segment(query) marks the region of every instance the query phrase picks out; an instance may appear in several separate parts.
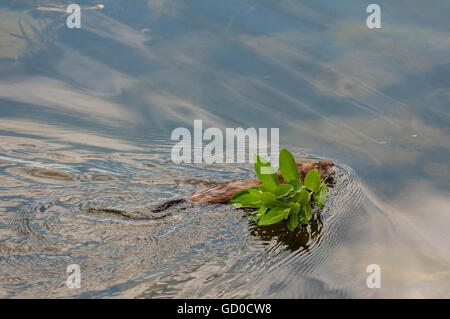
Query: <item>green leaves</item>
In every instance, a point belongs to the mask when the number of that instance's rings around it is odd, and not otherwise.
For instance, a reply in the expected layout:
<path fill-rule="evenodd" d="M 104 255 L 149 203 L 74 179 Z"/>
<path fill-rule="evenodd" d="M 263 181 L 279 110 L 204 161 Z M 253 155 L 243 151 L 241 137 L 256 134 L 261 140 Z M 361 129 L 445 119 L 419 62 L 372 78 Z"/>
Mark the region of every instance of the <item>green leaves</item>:
<path fill-rule="evenodd" d="M 244 189 L 246 190 L 243 190 L 233 195 L 230 201 L 230 203 L 233 203 L 233 201 L 240 197 L 242 195 L 247 194 L 249 193 L 248 189 Z"/>
<path fill-rule="evenodd" d="M 244 194 L 233 200 L 232 199 L 231 204 L 237 208 L 245 207 L 254 208 L 258 208 L 262 205 L 262 201 L 258 198 L 250 194 Z"/>
<path fill-rule="evenodd" d="M 288 195 L 294 188 L 292 185 L 288 184 L 279 184 L 275 190 L 274 194 L 278 197 L 282 197 Z"/>
<path fill-rule="evenodd" d="M 294 194 L 300 191 L 303 187 L 303 186 L 300 179 L 295 179 L 297 180 L 293 180 L 288 183 L 293 186 L 293 192 Z"/>
<path fill-rule="evenodd" d="M 320 208 L 324 205 L 328 192 L 326 184 L 321 179 L 317 169 L 311 170 L 306 176 L 303 185 L 294 157 L 290 152 L 283 148 L 280 153 L 279 163 L 281 175 L 288 184 L 280 184 L 276 170 L 271 166 L 270 162 L 259 156 L 255 156 L 255 170 L 257 175 L 263 186 L 256 186 L 239 192 L 234 195 L 230 201 L 230 204 L 238 208 L 252 208 L 259 209 L 248 218 L 258 221 L 258 225 L 263 226 L 275 224 L 286 220 L 286 226 L 291 231 L 295 230 L 299 224 L 306 224 L 313 218 L 313 211 L 310 202 L 312 197 L 316 205 Z"/>
<path fill-rule="evenodd" d="M 300 176 L 298 170 L 295 160 L 293 156 L 289 151 L 284 148 L 280 151 L 279 157 L 279 161 L 281 174 L 284 180 L 288 183 L 294 180 L 300 180 Z"/>
<path fill-rule="evenodd" d="M 276 195 L 273 194 L 268 192 L 264 192 L 262 195 L 261 199 L 264 206 L 269 208 L 282 207 L 289 207 L 287 203 L 281 199 L 277 199 Z"/>
<path fill-rule="evenodd" d="M 307 203 L 309 200 L 310 193 L 304 188 L 293 197 L 294 201 L 301 204 Z"/>
<path fill-rule="evenodd" d="M 287 224 L 288 229 L 291 231 L 296 230 L 294 229 L 298 226 L 299 220 L 299 212 L 301 207 L 299 204 L 295 204 L 291 209 Z"/>
<path fill-rule="evenodd" d="M 302 224 L 307 224 L 312 217 L 312 209 L 308 201 L 307 203 L 301 206 L 299 219 Z"/>
<path fill-rule="evenodd" d="M 270 162 L 263 158 L 257 155 L 255 155 L 254 167 L 256 172 L 257 176 L 261 182 L 268 191 L 274 192 L 279 184 L 278 176 L 276 170 L 271 166 Z"/>
<path fill-rule="evenodd" d="M 328 194 L 328 190 L 326 185 L 324 184 L 322 184 L 320 188 L 319 192 L 314 195 L 314 201 L 316 205 L 320 208 L 322 208 Z"/>
<path fill-rule="evenodd" d="M 308 189 L 313 192 L 318 192 L 320 187 L 321 181 L 321 179 L 317 169 L 312 169 L 314 170 L 309 171 L 305 178 L 304 182 L 304 186 Z"/>
<path fill-rule="evenodd" d="M 259 220 L 266 212 L 268 208 L 267 208 L 263 206 L 261 206 L 258 210 L 258 211 L 253 214 L 249 217 L 249 220 L 253 219 L 255 220 Z"/>
<path fill-rule="evenodd" d="M 271 225 L 279 222 L 287 218 L 289 214 L 290 210 L 290 208 L 288 208 L 276 207 L 272 209 L 267 213 L 261 217 L 258 223 L 258 225 L 264 226 L 265 225 Z"/>

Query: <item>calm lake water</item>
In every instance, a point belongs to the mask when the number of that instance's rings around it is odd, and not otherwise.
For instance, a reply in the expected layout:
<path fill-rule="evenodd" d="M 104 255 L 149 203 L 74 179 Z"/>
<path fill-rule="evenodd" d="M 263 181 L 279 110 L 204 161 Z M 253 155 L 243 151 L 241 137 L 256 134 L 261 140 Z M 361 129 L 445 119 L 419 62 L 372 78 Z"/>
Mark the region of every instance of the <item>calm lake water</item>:
<path fill-rule="evenodd" d="M 376 1 L 381 7 L 382 29 L 367 29 L 367 1 L 303 1 L 105 0 L 103 9 L 95 9 L 96 2 L 76 0 L 81 7 L 81 29 L 66 28 L 65 1 L 6 1 L 0 3 L 0 297 L 115 297 L 148 298 L 164 297 L 383 298 L 450 297 L 450 130 L 450 2 L 446 0 L 418 0 Z M 261 228 L 248 221 L 248 213 L 227 206 L 179 207 L 138 220 L 136 215 L 170 198 L 181 197 L 213 182 L 254 177 L 251 164 L 175 164 L 170 160 L 172 130 L 177 127 L 192 127 L 194 119 L 202 119 L 204 127 L 280 127 L 280 144 L 294 152 L 299 159 L 324 158 L 335 160 L 338 172 L 326 203 L 310 225 L 289 234 L 283 226 Z M 69 289 L 66 285 L 68 264 L 79 264 L 81 271 L 81 289 Z M 381 271 L 381 289 L 369 289 L 366 284 L 369 264 L 379 264 Z"/>

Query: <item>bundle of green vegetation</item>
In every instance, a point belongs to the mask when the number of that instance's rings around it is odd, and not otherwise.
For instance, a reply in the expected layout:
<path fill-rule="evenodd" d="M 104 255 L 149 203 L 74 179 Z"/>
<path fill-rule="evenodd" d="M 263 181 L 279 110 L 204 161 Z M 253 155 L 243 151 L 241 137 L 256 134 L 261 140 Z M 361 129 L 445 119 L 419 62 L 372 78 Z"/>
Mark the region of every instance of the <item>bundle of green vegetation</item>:
<path fill-rule="evenodd" d="M 276 169 L 272 167 L 269 161 L 261 157 L 256 155 L 254 167 L 257 175 L 262 185 L 249 188 L 234 194 L 229 203 L 237 208 L 251 208 L 256 210 L 249 218 L 258 221 L 258 226 L 270 225 L 286 221 L 289 230 L 292 231 L 300 224 L 307 224 L 312 218 L 312 210 L 311 203 L 313 202 L 320 208 L 324 205 L 328 192 L 325 180 L 320 177 L 317 168 L 309 171 L 302 182 L 294 157 L 289 151 L 283 148 L 280 153 L 279 158 L 279 162 L 281 175 L 286 182 L 285 184 L 280 183 Z"/>

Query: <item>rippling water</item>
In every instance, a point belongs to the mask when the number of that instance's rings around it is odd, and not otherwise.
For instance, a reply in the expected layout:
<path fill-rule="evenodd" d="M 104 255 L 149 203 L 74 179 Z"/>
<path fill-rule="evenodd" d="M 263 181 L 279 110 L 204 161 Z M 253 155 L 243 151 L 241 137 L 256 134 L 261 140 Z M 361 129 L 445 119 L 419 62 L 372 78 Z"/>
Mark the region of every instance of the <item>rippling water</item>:
<path fill-rule="evenodd" d="M 450 6 L 445 0 L 381 2 L 383 29 L 370 30 L 365 27 L 366 5 L 357 1 L 334 3 L 311 1 L 180 1 L 170 0 L 104 1 L 104 10 L 93 10 L 94 1 L 78 1 L 82 9 L 82 28 L 74 31 L 66 27 L 63 1 L 6 1 L 0 7 L 0 297 L 289 297 L 449 297 L 450 275 L 449 125 L 450 85 Z M 179 126 L 192 127 L 194 119 L 202 119 L 205 127 L 280 127 L 280 143 L 294 152 L 299 159 L 328 158 L 337 162 L 337 173 L 324 209 L 316 213 L 312 223 L 290 234 L 283 226 L 260 227 L 248 221 L 248 213 L 224 205 L 206 206 L 179 205 L 160 213 L 149 213 L 155 205 L 219 181 L 254 177 L 250 164 L 174 164 L 170 158 L 172 130 Z M 81 265 L 82 289 L 66 288 L 66 266 L 73 263 Z M 380 264 L 383 284 L 379 290 L 366 287 L 367 265 Z"/>

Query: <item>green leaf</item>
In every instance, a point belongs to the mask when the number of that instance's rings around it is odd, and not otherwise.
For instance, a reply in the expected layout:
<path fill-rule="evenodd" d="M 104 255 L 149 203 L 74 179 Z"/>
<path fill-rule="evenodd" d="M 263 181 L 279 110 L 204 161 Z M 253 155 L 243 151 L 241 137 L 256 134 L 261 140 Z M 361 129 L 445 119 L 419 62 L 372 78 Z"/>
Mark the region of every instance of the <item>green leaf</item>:
<path fill-rule="evenodd" d="M 321 179 L 317 169 L 312 169 L 314 170 L 309 171 L 305 178 L 304 182 L 304 186 L 308 189 L 314 192 L 318 192 L 320 188 Z"/>
<path fill-rule="evenodd" d="M 247 189 L 248 193 L 253 196 L 259 199 L 262 199 L 264 197 L 264 193 L 260 190 L 252 188 L 248 188 L 250 189 Z"/>
<path fill-rule="evenodd" d="M 263 192 L 265 191 L 264 186 L 260 185 L 261 186 L 256 186 L 249 188 L 251 189 Z"/>
<path fill-rule="evenodd" d="M 277 207 L 270 209 L 266 214 L 261 217 L 258 223 L 258 225 L 264 226 L 265 225 L 271 225 L 280 222 L 284 219 L 285 219 L 287 214 L 289 214 L 290 208 Z"/>
<path fill-rule="evenodd" d="M 289 151 L 284 148 L 280 151 L 279 157 L 279 161 L 281 174 L 284 180 L 289 183 L 291 181 L 296 180 L 300 180 L 300 177 L 296 163 L 296 162 L 293 156 Z"/>
<path fill-rule="evenodd" d="M 231 201 L 232 205 L 238 208 L 244 207 L 255 208 L 259 208 L 262 204 L 262 200 L 250 194 L 244 194 L 240 196 Z"/>
<path fill-rule="evenodd" d="M 297 227 L 299 222 L 299 218 L 298 211 L 297 212 L 293 212 L 291 208 L 291 212 L 288 219 L 287 226 L 290 231 L 293 231 Z"/>
<path fill-rule="evenodd" d="M 262 206 L 257 210 L 259 211 L 257 211 L 248 218 L 250 219 L 259 220 L 266 212 L 268 208 L 263 206 Z"/>
<path fill-rule="evenodd" d="M 261 198 L 262 202 L 264 206 L 269 208 L 282 207 L 284 208 L 289 207 L 286 203 L 278 199 L 277 198 L 274 194 L 268 192 L 264 192 Z"/>
<path fill-rule="evenodd" d="M 300 179 L 294 179 L 296 180 L 292 180 L 288 183 L 293 186 L 294 190 L 292 191 L 295 192 L 295 193 L 301 191 L 303 187 L 301 183 Z"/>
<path fill-rule="evenodd" d="M 291 211 L 291 207 L 289 210 L 285 210 L 285 214 L 284 219 L 288 219 L 289 216 Z"/>
<path fill-rule="evenodd" d="M 293 202 L 289 203 L 289 205 L 291 209 L 291 214 L 294 213 L 298 214 L 298 213 L 300 210 L 301 205 L 297 203 Z"/>
<path fill-rule="evenodd" d="M 278 185 L 274 193 L 277 197 L 282 197 L 288 195 L 294 188 L 292 185 L 288 184 L 281 184 L 279 185 Z"/>
<path fill-rule="evenodd" d="M 309 203 L 310 202 L 307 202 L 303 204 L 302 203 L 299 215 L 300 222 L 303 224 L 307 224 L 312 217 L 312 209 Z"/>
<path fill-rule="evenodd" d="M 271 192 L 275 192 L 276 189 L 279 184 L 278 176 L 276 170 L 271 166 L 270 162 L 256 154 L 254 166 L 257 176 L 266 189 Z"/>
<path fill-rule="evenodd" d="M 231 203 L 236 199 L 242 195 L 250 193 L 248 191 L 248 189 L 246 189 L 241 191 L 240 191 L 233 195 L 231 199 L 230 198 L 230 203 Z"/>
<path fill-rule="evenodd" d="M 294 201 L 298 203 L 303 204 L 307 203 L 309 200 L 309 192 L 305 189 L 303 189 L 295 195 L 293 199 Z"/>
<path fill-rule="evenodd" d="M 326 184 L 322 184 L 320 188 L 319 192 L 314 195 L 314 200 L 316 204 L 321 209 L 326 199 L 328 194 L 328 190 Z"/>
<path fill-rule="evenodd" d="M 261 217 L 262 216 L 267 212 L 268 208 L 263 206 L 261 206 L 257 212 L 258 217 Z"/>

